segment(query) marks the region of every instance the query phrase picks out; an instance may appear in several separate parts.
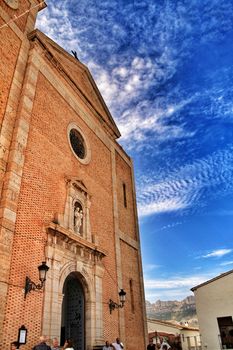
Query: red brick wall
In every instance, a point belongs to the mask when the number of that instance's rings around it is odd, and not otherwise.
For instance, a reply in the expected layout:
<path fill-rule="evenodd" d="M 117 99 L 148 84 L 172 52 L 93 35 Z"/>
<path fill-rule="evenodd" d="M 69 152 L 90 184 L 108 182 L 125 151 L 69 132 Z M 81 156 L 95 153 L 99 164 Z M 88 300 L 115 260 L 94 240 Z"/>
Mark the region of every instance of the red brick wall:
<path fill-rule="evenodd" d="M 14 284 L 22 286 L 26 275 L 37 281 L 38 277 L 37 267 L 44 258 L 44 250 L 46 239 L 45 227 L 51 222 L 56 212 L 63 213 L 66 197 L 65 176 L 75 177 L 82 180 L 92 195 L 90 213 L 92 233 L 98 235 L 100 246 L 108 252 L 108 257 L 103 261 L 108 271 L 104 276 L 103 285 L 103 293 L 104 327 L 107 337 L 114 339 L 116 335 L 116 329 L 118 322 L 118 314 L 109 315 L 108 301 L 110 297 L 116 300 L 118 291 L 111 278 L 116 279 L 115 247 L 113 221 L 113 209 L 112 180 L 110 152 L 74 111 L 68 105 L 44 77 L 39 75 L 34 103 L 27 148 L 25 155 L 25 162 L 18 209 L 13 252 L 11 274 L 11 280 Z M 5 334 L 5 342 L 9 341 L 17 332 L 20 317 L 12 322 L 11 315 L 25 314 L 25 318 L 21 318 L 29 330 L 28 337 L 28 345 L 33 344 L 41 333 L 42 294 L 33 292 L 24 302 L 21 288 L 12 287 L 9 293 L 9 300 L 6 320 L 7 330 Z M 92 154 L 90 165 L 82 165 L 74 156 L 70 148 L 67 138 L 67 125 L 74 120 L 82 130 L 89 141 Z"/>
<path fill-rule="evenodd" d="M 9 151 L 18 103 L 17 97 L 12 95 L 8 108 L 7 113 L 5 113 L 9 99 L 10 91 L 21 46 L 20 29 L 24 30 L 27 17 L 17 20 L 17 23 L 10 26 L 2 26 L 14 16 L 17 16 L 27 9 L 29 2 L 21 0 L 19 9 L 15 11 L 10 9 L 2 0 L 0 3 L 0 35 L 0 114 L 1 134 L 0 157 L 0 182 L 2 191 L 3 177 L 6 169 Z M 22 284 L 18 286 L 17 281 L 9 280 L 15 287 L 7 284 L 11 255 L 12 241 L 14 226 L 11 221 L 4 219 L 1 214 L 0 225 L 0 264 L 1 268 L 0 275 L 0 280 L 1 284 L 0 289 L 0 346 L 2 350 L 2 340 L 4 313 L 5 313 L 6 297 L 7 287 L 11 292 L 12 288 L 22 294 Z M 13 325 L 8 328 L 8 320 L 5 321 L 6 328 L 11 332 L 13 327 L 19 327 L 17 323 L 21 322 L 22 315 L 20 306 L 16 311 L 7 306 L 6 312 L 8 313 Z M 1 211 L 6 205 L 10 209 L 15 209 L 15 203 L 16 199 L 13 192 L 6 195 L 2 192 L 1 201 Z M 18 335 L 15 333 L 9 337 L 5 334 L 7 350 L 14 335 L 13 341 Z M 4 180 L 4 191 L 6 191 L 9 177 L 8 172 Z M 13 294 L 9 299 L 9 306 L 12 302 Z M 18 35 L 14 32 L 14 28 L 18 31 Z M 2 15 L 10 17 L 3 19 Z M 22 68 L 21 75 L 24 73 Z M 18 83 L 17 90 L 20 88 Z M 5 114 L 5 119 L 3 119 Z"/>
<path fill-rule="evenodd" d="M 132 238 L 136 240 L 135 214 L 134 210 L 133 191 L 131 172 L 131 168 L 126 162 L 123 158 L 122 159 L 118 153 L 116 157 L 117 181 L 117 196 L 118 200 L 119 222 L 119 227 L 122 232 L 129 235 Z M 124 203 L 123 188 L 123 184 L 125 184 L 126 193 L 127 207 L 125 207 Z"/>
<path fill-rule="evenodd" d="M 0 122 L 2 122 L 3 115 L 5 111 L 6 106 L 10 88 L 17 60 L 20 47 L 21 41 L 12 30 L 8 27 L 3 27 L 0 31 L 0 54 L 1 52 L 0 59 Z M 0 18 L 0 26 L 5 23 Z"/>
<path fill-rule="evenodd" d="M 139 271 L 139 265 L 138 254 L 137 250 L 130 246 L 126 243 L 121 240 L 121 251 L 123 259 L 122 260 L 122 266 L 123 284 L 127 293 L 126 295 L 125 310 L 125 333 L 127 346 L 127 350 L 134 350 L 145 349 L 144 339 L 144 335 L 142 307 L 142 299 L 140 286 Z M 130 279 L 132 282 L 132 291 L 130 291 Z"/>
<path fill-rule="evenodd" d="M 5 2 L 1 1 L 1 6 L 6 13 L 9 14 L 10 18 L 14 18 L 15 19 L 14 22 L 21 31 L 24 32 L 26 25 L 27 19 L 29 15 L 30 14 L 26 12 L 30 7 L 30 2 L 27 0 L 19 0 L 19 5 L 18 9 L 15 10 L 6 5 Z M 20 17 L 16 19 L 15 20 L 16 17 Z M 34 6 L 38 4 L 36 2 L 36 4 Z M 23 15 L 21 14 L 26 13 Z"/>
<path fill-rule="evenodd" d="M 3 350 L 8 349 L 11 341 L 17 340 L 18 329 L 23 323 L 28 329 L 28 343 L 23 349 L 28 350 L 37 340 L 41 332 L 43 307 L 43 295 L 40 291 L 32 293 L 24 300 L 23 290 L 26 274 L 34 281 L 38 281 L 38 272 L 37 267 L 44 259 L 44 253 L 47 236 L 45 228 L 53 219 L 55 213 L 64 213 L 66 194 L 65 176 L 75 177 L 84 183 L 91 195 L 90 221 L 92 234 L 98 235 L 100 247 L 107 251 L 107 257 L 102 260 L 106 268 L 103 280 L 103 303 L 104 335 L 106 340 L 113 341 L 119 334 L 119 313 L 116 309 L 110 316 L 108 302 L 110 298 L 117 302 L 119 289 L 123 286 L 127 292 L 127 301 L 124 312 L 126 317 L 126 341 L 128 350 L 142 348 L 144 343 L 142 322 L 137 251 L 124 243 L 121 244 L 121 249 L 123 276 L 123 284 L 119 287 L 117 282 L 116 261 L 115 232 L 113 210 L 113 192 L 111 154 L 109 150 L 104 144 L 50 84 L 43 75 L 39 74 L 33 106 L 27 147 L 24 153 L 25 159 L 23 174 L 17 211 L 17 218 L 14 235 L 10 280 L 3 333 Z M 130 166 L 116 152 L 117 194 L 120 231 L 136 239 L 133 192 Z M 0 62 L 0 119 L 4 113 L 18 55 L 21 43 L 17 36 L 7 27 L 0 32 L 0 49 L 2 54 Z M 67 138 L 67 127 L 70 122 L 76 122 L 89 141 L 92 155 L 89 165 L 83 165 L 76 159 L 71 150 Z M 132 313 L 129 286 L 130 278 L 133 282 L 135 312 Z M 122 184 L 126 184 L 127 208 L 124 207 Z M 21 12 L 28 8 L 29 1 L 20 0 Z M 27 15 L 16 24 L 24 30 Z M 84 102 L 79 101 L 83 109 L 88 110 Z M 10 12 L 9 7 L 5 9 Z"/>

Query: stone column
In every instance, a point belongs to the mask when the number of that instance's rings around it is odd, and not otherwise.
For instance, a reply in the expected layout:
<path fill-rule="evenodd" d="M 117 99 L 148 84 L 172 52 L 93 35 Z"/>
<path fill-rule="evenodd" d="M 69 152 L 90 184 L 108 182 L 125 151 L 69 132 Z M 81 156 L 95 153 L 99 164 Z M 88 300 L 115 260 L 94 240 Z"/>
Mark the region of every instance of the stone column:
<path fill-rule="evenodd" d="M 61 312 L 63 297 L 62 291 L 59 290 L 60 270 L 61 263 L 61 259 L 57 254 L 56 258 L 51 258 L 51 252 L 52 254 L 53 248 L 51 247 L 47 247 L 47 252 L 50 257 L 48 259 L 50 262 L 50 268 L 47 280 L 46 281 L 45 291 L 43 319 L 42 329 L 43 333 L 47 335 L 51 339 L 55 337 L 60 338 L 61 320 Z"/>
<path fill-rule="evenodd" d="M 103 329 L 103 313 L 102 302 L 103 304 L 102 295 L 102 280 L 104 272 L 104 268 L 100 265 L 96 265 L 95 272 L 95 283 L 96 303 L 96 316 L 95 321 L 96 319 L 95 337 L 95 341 L 96 345 L 100 344 L 101 346 L 104 342 Z"/>

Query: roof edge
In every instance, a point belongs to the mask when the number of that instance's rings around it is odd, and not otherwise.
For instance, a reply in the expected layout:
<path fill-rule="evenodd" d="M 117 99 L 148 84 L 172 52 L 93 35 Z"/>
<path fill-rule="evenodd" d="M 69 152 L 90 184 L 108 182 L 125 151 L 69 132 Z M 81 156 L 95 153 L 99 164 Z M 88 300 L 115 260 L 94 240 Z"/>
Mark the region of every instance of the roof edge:
<path fill-rule="evenodd" d="M 46 2 L 43 0 L 38 0 L 39 4 L 39 7 L 38 12 L 46 8 L 47 6 Z"/>
<path fill-rule="evenodd" d="M 166 325 L 169 326 L 182 330 L 182 329 L 187 330 L 195 330 L 199 331 L 199 328 L 185 326 L 183 325 L 173 323 L 169 321 L 167 321 L 156 319 L 147 318 L 147 322 L 153 322 L 158 323 L 162 325 Z"/>
<path fill-rule="evenodd" d="M 63 68 L 62 69 L 70 81 L 79 91 L 85 99 L 90 105 L 98 115 L 101 119 L 112 132 L 112 137 L 114 134 L 114 138 L 117 139 L 121 136 L 121 134 L 108 108 L 105 103 L 103 98 L 95 82 L 87 66 L 86 66 L 81 62 L 79 60 L 79 62 L 83 68 L 87 75 L 96 93 L 100 99 L 101 103 L 111 122 L 111 123 L 106 121 L 101 114 L 95 107 L 89 99 L 85 94 L 78 86 L 60 62 L 59 61 L 59 65 Z M 53 57 L 57 60 L 57 59 L 53 54 L 49 48 L 47 42 L 46 44 L 45 39 L 50 41 L 52 46 L 53 45 L 54 45 L 63 52 L 67 55 L 70 56 L 70 59 L 73 60 L 73 57 L 66 51 L 60 46 L 38 29 L 34 30 L 28 34 L 28 39 L 31 41 L 38 39 L 38 40 L 45 50 Z"/>
<path fill-rule="evenodd" d="M 231 270 L 230 270 L 215 277 L 196 286 L 192 287 L 194 288 L 189 289 L 193 292 L 199 288 L 203 286 L 211 283 L 215 281 L 232 273 L 233 273 L 233 269 Z"/>

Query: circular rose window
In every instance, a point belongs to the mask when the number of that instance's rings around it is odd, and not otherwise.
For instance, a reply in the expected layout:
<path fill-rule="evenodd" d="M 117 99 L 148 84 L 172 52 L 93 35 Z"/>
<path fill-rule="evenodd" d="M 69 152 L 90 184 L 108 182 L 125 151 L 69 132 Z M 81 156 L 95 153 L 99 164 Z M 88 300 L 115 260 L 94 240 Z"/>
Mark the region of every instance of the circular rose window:
<path fill-rule="evenodd" d="M 68 137 L 69 143 L 73 153 L 79 161 L 83 163 L 83 164 L 87 164 L 90 160 L 90 148 L 87 141 L 79 127 L 77 127 L 77 125 L 73 123 L 71 123 L 68 127 Z"/>
<path fill-rule="evenodd" d="M 82 136 L 77 130 L 77 129 L 72 128 L 74 129 L 71 129 L 69 134 L 71 146 L 74 152 L 79 158 L 84 159 L 86 154 L 85 147 L 85 145 L 84 140 Z"/>

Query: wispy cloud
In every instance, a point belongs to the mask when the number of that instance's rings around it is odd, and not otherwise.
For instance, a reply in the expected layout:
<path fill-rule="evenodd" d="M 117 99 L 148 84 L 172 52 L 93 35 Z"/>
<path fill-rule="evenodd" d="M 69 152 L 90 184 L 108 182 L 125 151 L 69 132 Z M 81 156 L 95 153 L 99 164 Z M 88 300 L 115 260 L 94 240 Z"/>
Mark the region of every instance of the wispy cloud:
<path fill-rule="evenodd" d="M 203 283 L 223 273 L 223 271 L 218 268 L 214 268 L 204 273 L 197 274 L 191 275 L 193 274 L 187 274 L 183 276 L 173 276 L 165 278 L 145 278 L 144 282 L 145 288 L 145 292 L 146 300 L 151 301 L 149 302 L 154 302 L 159 299 L 162 300 L 174 300 L 174 298 L 181 300 L 193 293 L 190 290 L 190 289 Z"/>
<path fill-rule="evenodd" d="M 169 289 L 182 288 L 186 287 L 191 288 L 194 286 L 204 282 L 206 280 L 206 276 L 188 276 L 183 278 L 179 277 L 174 278 L 170 279 L 159 279 L 145 280 L 145 288 L 148 289 Z"/>
<path fill-rule="evenodd" d="M 191 164 L 187 164 L 167 174 L 165 180 L 159 181 L 150 173 L 151 177 L 144 176 L 140 179 L 138 185 L 138 210 L 140 216 L 144 216 L 163 212 L 176 211 L 190 207 L 202 205 L 205 193 L 213 197 L 217 195 L 225 194 L 227 189 L 230 194 L 233 190 L 233 170 L 232 166 L 233 160 L 233 146 L 231 146 L 227 149 L 216 152 L 202 159 L 197 160 Z"/>
<path fill-rule="evenodd" d="M 232 265 L 233 263 L 233 259 L 232 261 L 229 261 L 223 262 L 219 265 L 221 266 L 225 266 Z"/>
<path fill-rule="evenodd" d="M 215 250 L 207 254 L 202 256 L 204 258 L 220 257 L 224 256 L 232 252 L 233 250 L 231 249 L 219 249 Z"/>
<path fill-rule="evenodd" d="M 142 94 L 155 83 L 155 79 L 156 67 L 150 58 L 135 57 L 125 59 L 123 64 L 115 64 L 107 68 L 91 60 L 87 63 L 95 78 L 98 86 L 108 106 L 119 119 L 119 116 L 124 110 L 131 103 Z M 112 61 L 117 61 L 117 58 L 111 57 Z"/>
<path fill-rule="evenodd" d="M 220 210 L 212 212 L 210 211 L 208 214 L 208 215 L 213 216 L 233 216 L 233 210 L 222 209 L 218 209 Z"/>
<path fill-rule="evenodd" d="M 116 66 L 106 68 L 92 61 L 87 64 L 95 76 L 97 84 L 117 122 L 122 135 L 120 142 L 130 150 L 139 151 L 148 146 L 155 137 L 158 143 L 167 140 L 190 138 L 194 136 L 196 132 L 186 130 L 184 125 L 173 124 L 169 122 L 173 115 L 181 113 L 183 109 L 198 97 L 194 95 L 184 99 L 181 95 L 179 100 L 174 101 L 173 97 L 159 97 L 152 100 L 148 98 L 148 92 L 159 87 L 161 78 L 158 67 L 150 58 L 141 58 L 136 56 L 130 60 L 130 58 L 125 59 L 123 64 Z M 166 80 L 165 76 L 168 72 L 163 70 L 164 80 Z M 148 133 L 152 135 L 149 143 Z M 114 56 L 111 60 L 115 61 Z"/>
<path fill-rule="evenodd" d="M 193 294 L 188 290 L 176 290 L 170 289 L 172 290 L 163 290 L 162 294 L 161 292 L 150 291 L 152 290 L 146 292 L 146 300 L 151 302 L 152 303 L 156 302 L 158 300 L 178 300 L 180 301 L 186 298 L 188 296 Z"/>
<path fill-rule="evenodd" d="M 155 232 L 157 232 L 171 229 L 179 225 L 185 224 L 183 223 L 186 221 L 175 221 L 177 222 L 173 222 L 170 224 L 165 225 L 155 230 Z"/>
<path fill-rule="evenodd" d="M 175 75 L 181 56 L 169 45 L 174 34 L 173 29 L 177 31 L 183 30 L 183 22 L 174 22 L 173 17 L 174 10 L 169 6 L 163 10 L 168 14 L 172 23 L 168 26 L 161 11 L 162 7 L 159 4 L 138 6 L 130 4 L 120 7 L 115 3 L 102 2 L 99 6 L 95 3 L 95 13 L 91 12 L 89 17 L 88 12 L 92 9 L 91 5 L 87 7 L 85 2 L 81 0 L 77 9 L 78 17 L 71 16 L 77 5 L 72 1 L 64 1 L 60 4 L 52 0 L 47 9 L 40 14 L 37 24 L 41 30 L 46 32 L 49 36 L 69 51 L 74 48 L 78 53 L 79 58 L 86 63 L 94 76 L 98 86 L 111 111 L 117 122 L 122 135 L 122 141 L 128 149 L 142 146 L 148 132 L 154 133 L 160 140 L 186 137 L 190 137 L 194 133 L 184 129 L 183 125 L 172 125 L 163 121 L 179 111 L 190 102 L 190 98 L 170 101 L 165 98 L 151 98 L 153 94 Z M 144 17 L 145 7 L 149 22 L 153 20 L 153 31 L 146 25 L 142 27 L 142 22 L 137 20 L 139 12 Z M 102 45 L 100 49 L 98 44 L 101 40 Z M 130 20 L 130 16 L 134 16 L 134 21 Z M 104 22 L 105 30 L 100 25 Z M 154 21 L 155 13 L 158 20 Z M 130 23 L 134 23 L 132 29 Z"/>
<path fill-rule="evenodd" d="M 170 278 L 158 279 L 145 279 L 145 290 L 146 300 L 153 302 L 158 299 L 163 300 L 174 300 L 174 296 L 180 300 L 193 293 L 190 290 L 191 288 L 200 284 L 214 277 L 214 271 L 213 273 L 207 274 L 189 276 L 181 277 L 178 276 Z"/>
<path fill-rule="evenodd" d="M 157 214 L 165 212 L 176 211 L 183 209 L 186 207 L 184 203 L 181 203 L 178 198 L 174 198 L 170 199 L 158 202 L 154 202 L 147 205 L 141 204 L 139 203 L 138 209 L 140 217 L 141 216 L 145 216 L 153 214 Z"/>
<path fill-rule="evenodd" d="M 161 266 L 162 265 L 154 264 L 145 264 L 143 267 L 144 272 L 151 272 L 151 271 L 159 269 Z"/>

